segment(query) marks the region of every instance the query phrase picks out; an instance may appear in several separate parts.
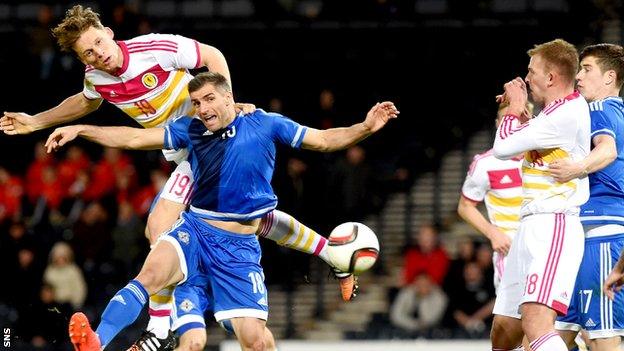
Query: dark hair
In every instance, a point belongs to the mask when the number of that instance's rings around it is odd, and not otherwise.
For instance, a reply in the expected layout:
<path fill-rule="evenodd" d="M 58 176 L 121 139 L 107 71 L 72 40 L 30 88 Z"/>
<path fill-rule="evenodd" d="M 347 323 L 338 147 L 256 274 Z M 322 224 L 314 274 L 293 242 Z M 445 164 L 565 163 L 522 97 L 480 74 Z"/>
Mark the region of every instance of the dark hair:
<path fill-rule="evenodd" d="M 189 94 L 200 89 L 207 84 L 211 84 L 215 86 L 215 88 L 220 89 L 227 92 L 231 92 L 231 88 L 229 83 L 227 79 L 222 74 L 215 72 L 203 72 L 196 75 L 187 85 Z"/>
<path fill-rule="evenodd" d="M 579 59 L 577 50 L 573 45 L 561 39 L 555 39 L 555 40 L 537 45 L 536 45 L 526 53 L 531 57 L 538 55 L 545 60 L 547 69 L 552 69 L 557 71 L 568 83 L 573 84 L 578 70 Z"/>
<path fill-rule="evenodd" d="M 73 46 L 82 34 L 91 27 L 102 29 L 104 28 L 99 19 L 99 14 L 95 12 L 89 7 L 84 8 L 80 5 L 76 5 L 67 11 L 65 17 L 62 22 L 53 29 L 52 33 L 55 38 L 62 51 L 71 52 Z"/>
<path fill-rule="evenodd" d="M 619 45 L 604 43 L 588 46 L 583 49 L 580 54 L 580 60 L 584 59 L 586 57 L 592 57 L 596 58 L 596 62 L 602 73 L 611 70 L 615 71 L 616 75 L 616 85 L 621 88 L 621 87 L 624 82 L 624 48 Z"/>

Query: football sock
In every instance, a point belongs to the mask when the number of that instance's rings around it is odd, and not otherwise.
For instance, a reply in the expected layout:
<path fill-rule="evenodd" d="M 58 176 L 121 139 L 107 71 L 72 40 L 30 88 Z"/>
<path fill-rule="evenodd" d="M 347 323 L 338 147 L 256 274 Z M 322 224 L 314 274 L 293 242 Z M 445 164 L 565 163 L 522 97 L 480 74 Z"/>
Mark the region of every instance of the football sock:
<path fill-rule="evenodd" d="M 327 239 L 310 229 L 288 214 L 278 210 L 274 211 L 266 215 L 263 220 L 258 232 L 259 236 L 272 240 L 283 246 L 320 257 L 322 260 L 331 265 L 327 250 Z"/>
<path fill-rule="evenodd" d="M 556 331 L 552 331 L 545 334 L 534 340 L 530 344 L 530 346 L 533 351 L 567 351 L 568 349 L 565 343 Z"/>
<path fill-rule="evenodd" d="M 122 329 L 134 322 L 137 318 L 148 299 L 149 295 L 141 283 L 136 280 L 132 280 L 110 300 L 102 315 L 101 321 L 96 331 L 103 349 Z"/>
<path fill-rule="evenodd" d="M 147 330 L 155 334 L 156 338 L 163 339 L 167 337 L 170 327 L 170 319 L 172 296 L 175 286 L 171 285 L 161 290 L 149 298 L 149 310 L 148 310 L 150 318 L 147 328 Z"/>

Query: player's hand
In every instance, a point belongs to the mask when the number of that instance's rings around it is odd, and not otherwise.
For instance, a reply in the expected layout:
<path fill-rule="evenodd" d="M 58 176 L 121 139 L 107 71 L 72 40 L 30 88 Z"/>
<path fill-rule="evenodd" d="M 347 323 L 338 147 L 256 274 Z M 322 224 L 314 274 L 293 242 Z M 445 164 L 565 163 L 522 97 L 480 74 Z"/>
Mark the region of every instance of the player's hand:
<path fill-rule="evenodd" d="M 615 293 L 619 292 L 623 288 L 624 284 L 624 273 L 619 270 L 617 265 L 615 266 L 605 281 L 603 287 L 603 291 L 605 295 L 607 295 L 613 302 Z"/>
<path fill-rule="evenodd" d="M 36 120 L 32 116 L 25 113 L 17 112 L 4 112 L 4 115 L 0 119 L 0 128 L 5 134 L 9 135 L 28 134 L 36 130 L 35 124 Z"/>
<path fill-rule="evenodd" d="M 79 126 L 68 126 L 55 129 L 50 135 L 46 141 L 45 146 L 47 153 L 54 151 L 56 151 L 70 141 L 74 140 L 77 137 L 81 127 Z"/>
<path fill-rule="evenodd" d="M 509 102 L 508 113 L 520 117 L 522 116 L 525 109 L 528 98 L 527 88 L 525 82 L 519 77 L 518 77 L 504 84 L 504 98 Z M 521 120 L 521 122 L 527 122 L 522 120 Z"/>
<path fill-rule="evenodd" d="M 385 126 L 386 123 L 391 119 L 397 118 L 399 113 L 400 113 L 394 104 L 394 103 L 387 101 L 380 103 L 378 103 L 371 108 L 367 114 L 365 121 L 363 123 L 366 128 L 372 133 L 374 133 Z"/>
<path fill-rule="evenodd" d="M 493 225 L 492 228 L 488 234 L 493 250 L 501 255 L 506 256 L 508 253 L 512 242 L 510 237 L 495 227 Z"/>
<path fill-rule="evenodd" d="M 252 113 L 256 110 L 256 106 L 254 104 L 246 103 L 235 103 L 235 109 L 237 114 L 241 112 L 244 114 L 247 114 Z"/>
<path fill-rule="evenodd" d="M 578 178 L 584 174 L 582 166 L 568 158 L 560 159 L 554 161 L 549 164 L 549 171 L 551 175 L 557 182 L 564 183 L 576 178 Z"/>

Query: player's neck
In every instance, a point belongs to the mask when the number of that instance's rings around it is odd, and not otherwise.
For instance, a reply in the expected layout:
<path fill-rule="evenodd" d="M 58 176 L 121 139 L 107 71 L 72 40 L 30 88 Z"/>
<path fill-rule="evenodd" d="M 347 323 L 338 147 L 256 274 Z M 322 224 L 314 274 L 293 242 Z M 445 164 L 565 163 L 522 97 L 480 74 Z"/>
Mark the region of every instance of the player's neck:
<path fill-rule="evenodd" d="M 602 100 L 609 97 L 618 97 L 620 92 L 619 90 L 615 89 L 610 89 L 603 92 L 598 93 L 592 100 L 593 101 Z"/>
<path fill-rule="evenodd" d="M 547 106 L 554 101 L 559 99 L 563 99 L 568 96 L 574 93 L 575 91 L 574 87 L 572 86 L 564 86 L 566 87 L 556 88 L 552 89 L 549 93 L 548 92 L 544 101 L 544 106 Z"/>

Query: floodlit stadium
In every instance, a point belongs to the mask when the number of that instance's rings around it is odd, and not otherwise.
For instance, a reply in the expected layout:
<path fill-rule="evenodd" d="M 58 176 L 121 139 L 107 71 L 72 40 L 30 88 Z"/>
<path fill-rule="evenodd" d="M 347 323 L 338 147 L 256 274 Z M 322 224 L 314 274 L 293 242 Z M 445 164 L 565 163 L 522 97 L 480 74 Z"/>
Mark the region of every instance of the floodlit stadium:
<path fill-rule="evenodd" d="M 4 349 L 60 351 L 133 350 L 271 350 L 288 351 L 327 350 L 583 350 L 602 351 L 619 349 L 624 331 L 624 257 L 624 141 L 624 107 L 620 91 L 624 78 L 622 1 L 558 0 L 200 0 L 52 1 L 8 0 L 0 4 L 0 62 L 5 69 L 0 130 L 0 260 L 4 271 L 0 300 L 0 321 Z"/>

